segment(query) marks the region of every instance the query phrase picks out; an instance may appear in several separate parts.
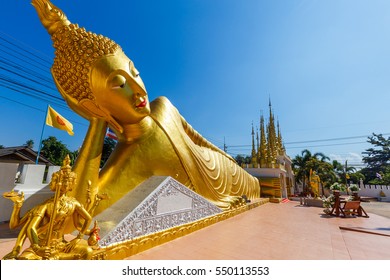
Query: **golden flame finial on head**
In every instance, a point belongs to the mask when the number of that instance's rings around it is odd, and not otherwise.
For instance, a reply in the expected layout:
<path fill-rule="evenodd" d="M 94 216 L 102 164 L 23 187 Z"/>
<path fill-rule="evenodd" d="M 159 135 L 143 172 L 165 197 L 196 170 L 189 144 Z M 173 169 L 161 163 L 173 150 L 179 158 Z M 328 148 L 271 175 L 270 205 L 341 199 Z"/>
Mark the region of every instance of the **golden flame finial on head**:
<path fill-rule="evenodd" d="M 52 68 L 52 74 L 55 81 L 60 92 L 66 101 L 74 100 L 70 102 L 76 103 L 86 99 L 94 101 L 94 96 L 90 88 L 89 79 L 90 71 L 93 63 L 104 55 L 113 54 L 120 48 L 115 42 L 106 37 L 89 32 L 75 24 L 71 23 L 62 11 L 47 0 L 32 0 L 32 4 L 36 9 L 40 20 L 51 36 L 55 50 L 55 56 Z"/>
<path fill-rule="evenodd" d="M 36 9 L 39 17 L 42 23 L 47 30 L 50 35 L 53 35 L 60 27 L 64 26 L 68 26 L 70 23 L 67 18 L 62 11 L 49 2 L 44 0 L 32 0 L 32 4 Z"/>

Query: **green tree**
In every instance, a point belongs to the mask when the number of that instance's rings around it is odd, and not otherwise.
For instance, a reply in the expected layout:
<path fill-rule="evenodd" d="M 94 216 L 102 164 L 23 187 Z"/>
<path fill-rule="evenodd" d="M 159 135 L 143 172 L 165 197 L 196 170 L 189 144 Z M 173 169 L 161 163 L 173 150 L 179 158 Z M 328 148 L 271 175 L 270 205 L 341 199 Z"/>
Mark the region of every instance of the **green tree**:
<path fill-rule="evenodd" d="M 367 142 L 373 145 L 374 147 L 367 149 L 363 154 L 363 162 L 367 164 L 367 167 L 362 169 L 361 172 L 365 177 L 368 182 L 379 184 L 385 184 L 382 180 L 385 176 L 382 176 L 382 179 L 378 178 L 377 174 L 384 175 L 390 171 L 388 167 L 390 166 L 390 137 L 386 138 L 381 134 L 377 134 L 373 133 L 373 135 L 369 137 Z"/>
<path fill-rule="evenodd" d="M 242 164 L 250 164 L 251 162 L 251 158 L 250 156 L 246 156 L 241 154 L 239 154 L 233 159 L 235 159 L 238 165 L 242 166 Z"/>
<path fill-rule="evenodd" d="M 317 173 L 320 177 L 322 185 L 322 189 L 323 188 L 329 188 L 332 183 L 336 181 L 337 181 L 337 176 L 335 172 L 334 171 L 333 166 L 330 162 L 324 161 L 320 161 L 318 165 Z M 324 191 L 323 189 L 321 190 Z"/>
<path fill-rule="evenodd" d="M 335 175 L 336 173 L 337 178 L 336 178 L 335 182 L 341 180 L 344 173 L 344 167 L 341 163 L 336 160 L 334 160 L 332 161 L 332 165 Z"/>
<path fill-rule="evenodd" d="M 337 180 L 334 181 L 337 182 L 345 184 L 346 182 L 351 179 L 352 173 L 353 175 L 356 171 L 356 168 L 352 166 L 348 166 L 347 163 L 344 165 L 336 160 L 334 160 L 332 161 L 333 169 L 337 177 Z"/>
<path fill-rule="evenodd" d="M 361 178 L 364 182 L 365 181 L 365 177 L 364 174 L 359 171 L 357 171 L 349 175 L 350 177 L 349 181 L 351 181 L 356 184 L 358 184 L 360 181 Z"/>
<path fill-rule="evenodd" d="M 106 162 L 113 151 L 116 145 L 116 141 L 108 137 L 107 136 L 104 140 L 104 142 L 103 147 L 101 160 L 100 167 L 103 167 Z"/>
<path fill-rule="evenodd" d="M 5 147 L 2 145 L 0 145 L 0 149 L 3 149 Z"/>
<path fill-rule="evenodd" d="M 25 144 L 23 145 L 26 146 L 31 149 L 33 149 L 34 145 L 34 141 L 32 139 L 28 139 L 30 140 L 27 140 Z"/>
<path fill-rule="evenodd" d="M 62 165 L 62 162 L 66 155 L 71 153 L 65 144 L 64 144 L 55 137 L 53 136 L 49 136 L 48 138 L 43 140 L 42 143 L 41 154 L 47 159 L 56 165 Z"/>
<path fill-rule="evenodd" d="M 241 154 L 239 154 L 234 158 L 237 163 L 237 164 L 241 166 L 244 162 L 245 160 L 245 156 Z"/>
<path fill-rule="evenodd" d="M 71 165 L 73 165 L 76 160 L 76 159 L 79 154 L 79 150 L 76 150 L 72 152 L 71 151 L 69 155 L 71 160 Z"/>
<path fill-rule="evenodd" d="M 307 185 L 309 180 L 310 174 L 310 170 L 316 171 L 321 180 L 328 180 L 331 175 L 329 174 L 332 169 L 330 164 L 325 161 L 330 159 L 322 153 L 318 152 L 313 154 L 308 150 L 306 149 L 301 152 L 301 155 L 297 155 L 292 161 L 293 169 L 294 169 L 296 182 L 302 183 L 304 193 L 308 193 L 308 187 Z"/>

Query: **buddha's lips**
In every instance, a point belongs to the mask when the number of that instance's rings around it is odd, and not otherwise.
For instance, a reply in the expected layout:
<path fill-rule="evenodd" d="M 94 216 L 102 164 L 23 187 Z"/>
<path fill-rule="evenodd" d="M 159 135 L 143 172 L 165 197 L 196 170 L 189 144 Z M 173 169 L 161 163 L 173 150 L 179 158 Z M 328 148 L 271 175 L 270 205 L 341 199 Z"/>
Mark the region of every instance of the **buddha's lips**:
<path fill-rule="evenodd" d="M 141 102 L 141 103 L 135 106 L 138 108 L 145 107 L 147 105 L 147 101 L 145 100 Z"/>

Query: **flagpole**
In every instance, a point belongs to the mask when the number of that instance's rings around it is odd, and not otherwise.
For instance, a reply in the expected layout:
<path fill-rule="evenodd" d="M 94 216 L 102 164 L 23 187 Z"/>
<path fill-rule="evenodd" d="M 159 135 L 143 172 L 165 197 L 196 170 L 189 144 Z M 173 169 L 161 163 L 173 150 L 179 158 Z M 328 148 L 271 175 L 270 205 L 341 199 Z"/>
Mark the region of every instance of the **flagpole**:
<path fill-rule="evenodd" d="M 45 116 L 42 129 L 39 145 L 36 161 L 36 163 L 37 165 L 39 160 L 40 154 L 40 153 L 42 145 L 42 140 L 46 123 L 47 113 L 48 115 L 49 104 L 47 107 Z"/>

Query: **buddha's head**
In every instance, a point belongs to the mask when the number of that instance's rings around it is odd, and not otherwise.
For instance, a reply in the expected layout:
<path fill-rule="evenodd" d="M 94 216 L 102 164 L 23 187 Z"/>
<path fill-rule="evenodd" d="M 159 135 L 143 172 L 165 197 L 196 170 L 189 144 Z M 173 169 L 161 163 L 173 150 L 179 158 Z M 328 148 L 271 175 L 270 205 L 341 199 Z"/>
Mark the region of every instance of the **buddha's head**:
<path fill-rule="evenodd" d="M 54 43 L 55 53 L 54 63 L 51 70 L 55 82 L 61 94 L 70 107 L 85 118 L 96 117 L 106 120 L 113 129 L 120 133 L 125 125 L 139 122 L 150 113 L 150 108 L 145 87 L 133 63 L 123 52 L 119 45 L 107 37 L 89 32 L 75 24 L 71 24 L 62 11 L 46 0 L 31 0 L 36 9 L 42 23 L 52 37 Z"/>

